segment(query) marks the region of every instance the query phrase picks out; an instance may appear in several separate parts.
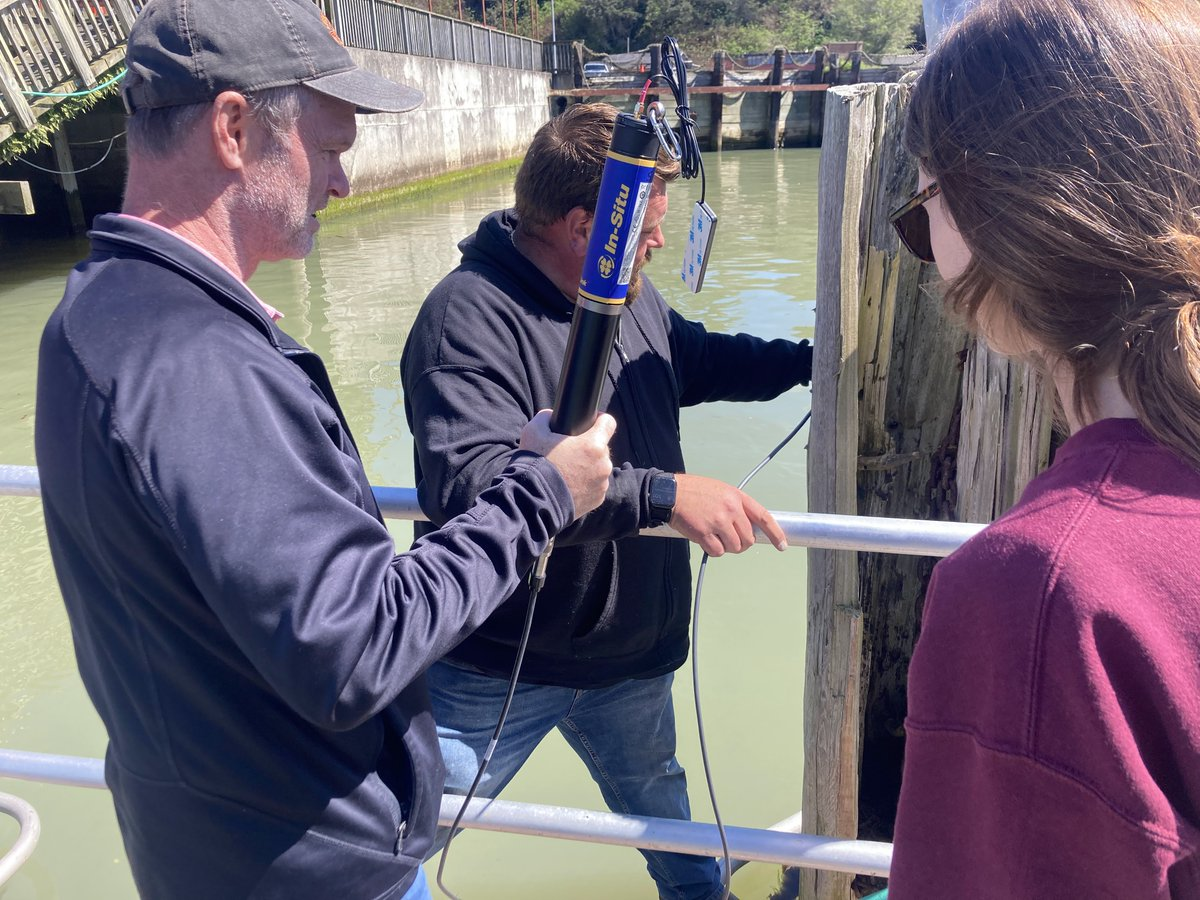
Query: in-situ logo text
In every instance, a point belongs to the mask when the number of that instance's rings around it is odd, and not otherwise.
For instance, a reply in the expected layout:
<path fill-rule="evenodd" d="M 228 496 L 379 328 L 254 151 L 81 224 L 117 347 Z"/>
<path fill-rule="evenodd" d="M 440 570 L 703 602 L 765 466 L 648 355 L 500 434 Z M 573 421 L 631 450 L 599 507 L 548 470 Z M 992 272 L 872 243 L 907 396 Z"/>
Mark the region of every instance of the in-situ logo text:
<path fill-rule="evenodd" d="M 613 229 L 604 248 L 610 253 L 614 254 L 617 252 L 620 233 L 620 228 L 624 221 L 625 213 L 630 192 L 630 185 L 622 184 L 613 204 L 613 209 L 610 216 L 610 222 Z"/>

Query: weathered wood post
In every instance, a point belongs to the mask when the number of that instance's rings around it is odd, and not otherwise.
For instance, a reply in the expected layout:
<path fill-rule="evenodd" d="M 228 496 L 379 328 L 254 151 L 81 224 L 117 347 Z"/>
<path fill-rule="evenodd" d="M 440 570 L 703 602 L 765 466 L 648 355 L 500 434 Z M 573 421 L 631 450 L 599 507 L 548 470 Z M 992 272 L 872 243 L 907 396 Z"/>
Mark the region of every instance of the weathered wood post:
<path fill-rule="evenodd" d="M 808 94 L 809 102 L 809 133 L 808 146 L 814 147 L 822 145 L 825 101 L 825 91 L 815 91 Z M 824 84 L 825 49 L 821 48 L 813 51 L 813 69 L 810 80 L 812 84 Z"/>
<path fill-rule="evenodd" d="M 1037 379 L 1023 369 L 993 357 L 944 315 L 940 300 L 920 289 L 933 275 L 899 248 L 887 216 L 915 188 L 917 171 L 899 141 L 908 85 L 862 84 L 828 91 L 820 174 L 817 300 L 812 429 L 809 452 L 809 508 L 815 512 L 932 519 L 987 521 L 1004 509 L 1046 460 L 1050 410 Z M 803 826 L 806 833 L 890 840 L 902 759 L 907 673 L 932 559 L 810 549 L 804 736 L 805 740 Z M 845 900 L 850 896 L 850 876 L 804 872 L 801 896 Z"/>
<path fill-rule="evenodd" d="M 35 211 L 29 184 L 23 181 L 0 181 L 0 215 L 33 215 Z"/>
<path fill-rule="evenodd" d="M 768 95 L 767 131 L 764 146 L 773 149 L 779 145 L 779 126 L 782 103 L 782 91 L 775 91 Z M 774 50 L 771 74 L 768 84 L 778 87 L 782 85 L 782 77 L 785 48 L 777 46 Z"/>
<path fill-rule="evenodd" d="M 710 103 L 710 117 L 711 123 L 710 150 L 721 152 L 723 143 L 723 125 L 724 95 L 719 92 L 711 94 Z M 713 54 L 712 86 L 720 87 L 725 84 L 725 51 L 716 49 Z"/>
<path fill-rule="evenodd" d="M 80 234 L 86 230 L 87 225 L 81 201 L 75 167 L 66 134 L 65 125 L 54 132 L 52 139 L 52 147 L 58 172 L 57 179 L 63 192 L 68 214 L 70 234 Z"/>
<path fill-rule="evenodd" d="M 584 63 L 583 58 L 584 44 L 578 40 L 571 43 L 571 60 L 572 82 L 575 89 L 585 87 L 586 80 L 583 74 L 583 69 Z"/>
<path fill-rule="evenodd" d="M 74 25 L 65 9 L 60 5 L 59 0 L 44 0 L 42 7 L 43 12 L 50 20 L 52 27 L 58 38 L 60 46 L 67 56 L 76 75 L 84 87 L 94 87 L 97 83 L 86 53 L 75 30 Z"/>

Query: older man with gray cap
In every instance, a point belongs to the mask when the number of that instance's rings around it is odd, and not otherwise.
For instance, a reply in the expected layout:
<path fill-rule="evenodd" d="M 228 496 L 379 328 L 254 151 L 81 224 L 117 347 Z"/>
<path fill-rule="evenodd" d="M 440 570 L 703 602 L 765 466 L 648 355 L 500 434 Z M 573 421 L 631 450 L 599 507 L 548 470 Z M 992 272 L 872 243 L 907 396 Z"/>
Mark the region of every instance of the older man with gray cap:
<path fill-rule="evenodd" d="M 317 231 L 316 211 L 350 189 L 339 159 L 356 138 L 355 112 L 401 112 L 421 103 L 421 93 L 359 70 L 314 5 L 306 0 L 150 0 L 130 35 L 124 96 L 129 112 L 129 177 L 123 213 L 96 219 L 91 255 L 75 269 L 42 337 L 35 438 L 49 542 L 70 619 L 81 675 L 110 736 L 106 773 L 138 890 L 154 898 L 428 898 L 420 865 L 435 831 L 443 774 L 423 670 L 494 611 L 560 528 L 601 503 L 611 470 L 606 446 L 614 424 L 605 416 L 578 439 L 551 435 L 544 412 L 526 426 L 503 474 L 467 513 L 400 557 L 384 524 L 323 363 L 277 327 L 276 316 L 244 283 L 262 261 L 306 255 Z"/>

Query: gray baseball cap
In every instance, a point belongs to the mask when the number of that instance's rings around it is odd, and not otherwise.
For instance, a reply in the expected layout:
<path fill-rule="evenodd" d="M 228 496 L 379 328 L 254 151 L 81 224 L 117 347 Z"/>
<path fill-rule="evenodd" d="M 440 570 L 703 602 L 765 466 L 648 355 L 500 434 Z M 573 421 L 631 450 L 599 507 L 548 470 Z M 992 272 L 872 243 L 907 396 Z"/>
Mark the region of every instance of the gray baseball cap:
<path fill-rule="evenodd" d="M 425 100 L 422 92 L 358 68 L 327 19 L 311 0 L 150 0 L 139 14 L 129 37 L 122 93 L 127 111 L 202 103 L 227 90 L 253 92 L 278 87 L 302 84 L 331 97 L 352 103 L 363 113 L 402 112 L 416 108 Z"/>

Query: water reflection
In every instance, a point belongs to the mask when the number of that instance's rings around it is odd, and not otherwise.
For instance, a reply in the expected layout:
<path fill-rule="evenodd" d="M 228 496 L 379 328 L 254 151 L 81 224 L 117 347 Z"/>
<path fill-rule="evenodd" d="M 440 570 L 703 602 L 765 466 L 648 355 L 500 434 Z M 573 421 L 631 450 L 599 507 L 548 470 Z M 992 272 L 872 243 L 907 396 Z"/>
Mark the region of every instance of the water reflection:
<path fill-rule="evenodd" d="M 426 292 L 459 260 L 456 244 L 491 210 L 511 204 L 511 174 L 461 185 L 421 199 L 358 212 L 323 223 L 316 250 L 307 260 L 267 265 L 253 279 L 254 290 L 284 313 L 283 328 L 324 357 L 374 483 L 412 485 L 412 461 L 398 372 L 404 338 Z M 708 572 L 701 645 L 706 720 L 722 811 L 731 823 L 766 826 L 800 808 L 804 555 L 759 548 L 741 557 L 720 559 Z M 679 311 L 716 329 L 796 338 L 810 336 L 813 320 L 817 151 L 742 151 L 708 158 L 708 200 L 721 219 L 704 292 L 686 293 L 678 274 L 692 204 L 700 196 L 697 183 L 680 183 L 671 188 L 671 212 L 665 224 L 667 246 L 657 252 L 647 271 Z M 69 631 L 52 575 L 37 500 L 0 498 L 0 746 L 100 756 L 104 735 L 76 676 Z M 476 833 L 455 844 L 451 884 L 466 898 L 649 897 L 652 885 L 633 851 Z M 8 885 L 4 900 L 116 900 L 133 894 L 107 795 L 0 780 L 0 789 L 27 797 L 42 813 L 45 831 L 35 859 Z M 72 241 L 31 245 L 0 257 L 0 379 L 0 463 L 31 465 L 37 336 L 85 245 Z M 737 482 L 806 412 L 809 392 L 797 388 L 770 404 L 711 404 L 683 411 L 682 426 L 690 470 Z M 550 738 L 507 792 L 512 799 L 601 809 L 599 796 L 570 750 Z M 805 509 L 803 436 L 756 479 L 750 491 L 770 509 Z M 693 809 L 698 820 L 711 818 L 700 772 L 688 672 L 681 670 L 676 685 L 680 758 L 691 771 Z M 771 867 L 750 866 L 739 875 L 734 887 L 743 900 L 767 895 L 777 876 Z M 403 548 L 412 530 L 401 522 L 393 530 Z M 0 820 L 0 850 L 16 834 Z"/>

